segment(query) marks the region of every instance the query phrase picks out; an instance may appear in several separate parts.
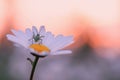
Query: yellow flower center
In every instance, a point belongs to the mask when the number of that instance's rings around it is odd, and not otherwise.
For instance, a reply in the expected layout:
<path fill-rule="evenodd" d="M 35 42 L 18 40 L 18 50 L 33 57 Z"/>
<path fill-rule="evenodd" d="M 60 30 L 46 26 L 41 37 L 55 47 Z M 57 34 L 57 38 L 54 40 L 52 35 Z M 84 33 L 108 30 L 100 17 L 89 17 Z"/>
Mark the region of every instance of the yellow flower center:
<path fill-rule="evenodd" d="M 46 52 L 50 52 L 50 49 L 44 45 L 40 44 L 33 44 L 29 46 L 31 48 L 40 53 L 44 51 Z"/>

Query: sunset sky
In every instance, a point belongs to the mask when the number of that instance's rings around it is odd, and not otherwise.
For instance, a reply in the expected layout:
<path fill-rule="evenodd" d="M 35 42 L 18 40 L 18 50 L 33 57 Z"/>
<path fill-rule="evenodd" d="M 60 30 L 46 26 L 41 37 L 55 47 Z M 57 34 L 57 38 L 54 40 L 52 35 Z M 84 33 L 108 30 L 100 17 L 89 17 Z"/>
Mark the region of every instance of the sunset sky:
<path fill-rule="evenodd" d="M 103 46 L 108 47 L 120 47 L 120 20 L 119 22 L 120 18 L 120 1 L 118 0 L 74 0 L 54 0 L 50 1 L 46 0 L 35 0 L 37 1 L 29 0 L 0 0 L 0 38 L 3 37 L 3 34 L 6 33 L 10 32 L 10 29 L 13 28 L 23 30 L 25 30 L 25 28 L 33 26 L 33 25 L 38 27 L 42 25 L 45 25 L 47 30 L 50 31 L 51 31 L 56 34 L 73 35 L 74 35 L 75 39 L 79 39 L 77 38 L 82 36 L 80 35 L 87 34 L 84 36 L 88 36 L 90 38 L 91 44 L 97 47 Z"/>

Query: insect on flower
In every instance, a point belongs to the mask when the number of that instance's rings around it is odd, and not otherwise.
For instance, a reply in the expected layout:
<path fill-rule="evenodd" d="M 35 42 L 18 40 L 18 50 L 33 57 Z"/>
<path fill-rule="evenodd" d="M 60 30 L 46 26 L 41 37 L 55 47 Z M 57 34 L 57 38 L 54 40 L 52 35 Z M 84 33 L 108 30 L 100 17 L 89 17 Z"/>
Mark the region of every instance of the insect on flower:
<path fill-rule="evenodd" d="M 35 42 L 39 42 L 39 44 L 42 44 L 42 38 L 45 37 L 37 33 L 37 34 L 36 36 L 34 32 L 33 31 L 33 35 L 31 39 L 29 39 L 29 41 L 32 40 L 32 45 L 33 43 L 33 39 Z"/>
<path fill-rule="evenodd" d="M 43 26 L 40 27 L 39 32 L 38 29 L 34 26 L 33 25 L 32 30 L 29 28 L 28 27 L 25 31 L 25 33 L 21 31 L 12 30 L 12 31 L 14 35 L 8 34 L 7 36 L 8 40 L 9 40 L 24 47 L 30 51 L 31 54 L 31 52 L 38 55 L 52 55 L 65 54 L 69 54 L 73 52 L 70 50 L 62 49 L 68 46 L 74 42 L 73 37 L 74 36 L 65 36 L 61 35 L 61 34 L 56 36 L 49 31 L 46 31 L 45 27 Z"/>

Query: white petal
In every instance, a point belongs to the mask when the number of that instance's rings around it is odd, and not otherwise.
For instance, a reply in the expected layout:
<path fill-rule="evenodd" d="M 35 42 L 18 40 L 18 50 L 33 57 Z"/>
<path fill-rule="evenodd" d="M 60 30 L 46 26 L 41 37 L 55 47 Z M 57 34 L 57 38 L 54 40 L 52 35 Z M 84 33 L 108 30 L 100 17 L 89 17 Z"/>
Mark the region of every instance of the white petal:
<path fill-rule="evenodd" d="M 38 53 L 39 55 L 43 55 L 44 56 L 50 54 L 47 52 L 41 52 L 43 53 Z"/>
<path fill-rule="evenodd" d="M 8 40 L 9 40 L 15 43 L 19 44 L 24 47 L 27 48 L 29 46 L 28 42 L 18 38 L 12 35 L 8 34 L 7 36 Z"/>
<path fill-rule="evenodd" d="M 16 43 L 14 43 L 14 46 L 19 47 L 21 47 L 21 45 Z"/>
<path fill-rule="evenodd" d="M 64 38 L 63 35 L 59 35 L 55 37 L 53 41 L 49 44 L 51 50 L 52 49 L 55 47 L 58 47 L 56 45 L 60 42 L 62 42 Z"/>
<path fill-rule="evenodd" d="M 50 48 L 51 45 L 50 45 L 55 39 L 54 40 L 54 35 L 50 35 L 48 38 L 47 43 L 46 41 L 46 46 L 48 46 Z"/>
<path fill-rule="evenodd" d="M 32 29 L 27 28 L 25 31 L 25 32 L 28 37 L 28 39 L 31 39 L 33 35 L 32 31 L 30 30 Z"/>
<path fill-rule="evenodd" d="M 51 53 L 51 55 L 55 55 L 66 54 L 71 54 L 73 52 L 69 50 L 62 50 L 60 51 L 56 51 L 58 52 Z"/>
<path fill-rule="evenodd" d="M 56 48 L 57 51 L 57 48 L 60 49 L 65 47 L 73 43 L 73 36 L 69 36 L 65 37 L 63 42 L 58 44 Z"/>
<path fill-rule="evenodd" d="M 19 30 L 18 31 L 11 29 L 13 30 L 11 30 L 16 37 L 24 37 L 21 35 L 25 34 L 23 32 Z"/>
<path fill-rule="evenodd" d="M 37 53 L 34 49 L 30 48 L 29 47 L 30 52 Z"/>
<path fill-rule="evenodd" d="M 51 32 L 47 32 L 44 38 L 43 39 L 43 44 L 48 47 L 49 47 L 49 43 L 51 43 L 53 41 L 54 37 L 54 36 Z"/>
<path fill-rule="evenodd" d="M 16 37 L 23 40 L 23 41 L 28 39 L 26 34 L 23 32 L 19 30 L 18 31 L 11 29 L 13 30 L 11 30 Z"/>
<path fill-rule="evenodd" d="M 34 26 L 32 26 L 32 31 L 34 35 L 37 35 L 38 33 L 38 31 L 36 27 Z"/>
<path fill-rule="evenodd" d="M 18 38 L 17 38 L 14 36 L 9 34 L 5 36 L 7 37 L 7 39 L 13 42 L 18 42 Z"/>
<path fill-rule="evenodd" d="M 39 34 L 43 36 L 45 35 L 46 31 L 44 26 L 41 26 L 39 30 Z"/>
<path fill-rule="evenodd" d="M 68 36 L 66 37 L 62 37 L 60 41 L 59 39 L 55 44 L 52 44 L 55 46 L 52 46 L 52 51 L 56 51 L 65 47 L 68 46 L 73 43 L 73 37 L 72 36 Z"/>

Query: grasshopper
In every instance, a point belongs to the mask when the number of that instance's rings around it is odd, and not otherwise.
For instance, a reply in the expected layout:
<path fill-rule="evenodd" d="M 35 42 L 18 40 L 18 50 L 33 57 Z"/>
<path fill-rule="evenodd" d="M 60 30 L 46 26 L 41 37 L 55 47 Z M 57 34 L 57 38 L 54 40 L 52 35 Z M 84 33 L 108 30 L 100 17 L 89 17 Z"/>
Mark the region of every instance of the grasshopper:
<path fill-rule="evenodd" d="M 33 33 L 32 39 L 29 40 L 32 40 L 32 44 L 33 44 L 33 39 L 35 42 L 39 42 L 40 44 L 42 44 L 42 38 L 45 37 L 39 34 L 36 35 Z M 40 41 L 40 42 L 39 41 Z"/>

